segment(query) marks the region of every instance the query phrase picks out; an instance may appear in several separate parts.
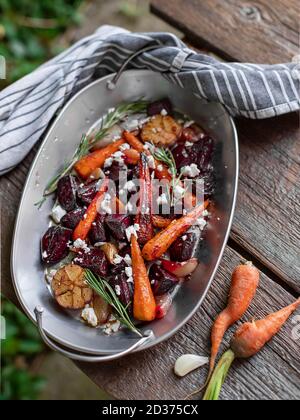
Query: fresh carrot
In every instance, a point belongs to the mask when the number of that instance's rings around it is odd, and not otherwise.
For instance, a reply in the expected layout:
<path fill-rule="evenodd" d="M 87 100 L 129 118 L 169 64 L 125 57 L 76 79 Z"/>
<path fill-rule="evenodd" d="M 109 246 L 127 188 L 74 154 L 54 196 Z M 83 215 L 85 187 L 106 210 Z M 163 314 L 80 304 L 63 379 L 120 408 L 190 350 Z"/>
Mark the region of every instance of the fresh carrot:
<path fill-rule="evenodd" d="M 98 192 L 86 211 L 83 218 L 79 223 L 75 229 L 73 233 L 73 240 L 76 241 L 77 239 L 86 240 L 93 223 L 97 217 L 99 205 L 100 205 L 103 199 L 106 192 L 107 192 L 109 180 L 106 178 L 103 182 Z"/>
<path fill-rule="evenodd" d="M 151 321 L 155 319 L 156 315 L 156 304 L 154 296 L 152 290 L 149 278 L 147 271 L 136 236 L 133 234 L 131 238 L 132 268 L 133 268 L 134 286 L 133 313 L 136 320 L 145 321 Z"/>
<path fill-rule="evenodd" d="M 230 294 L 227 308 L 220 314 L 216 320 L 212 329 L 211 340 L 212 344 L 210 364 L 210 375 L 213 371 L 217 355 L 225 333 L 232 325 L 242 318 L 248 309 L 256 293 L 259 283 L 260 275 L 259 270 L 250 262 L 245 263 L 247 264 L 240 265 L 233 271 Z"/>
<path fill-rule="evenodd" d="M 152 220 L 153 226 L 160 229 L 164 229 L 168 227 L 172 222 L 172 219 L 165 218 L 161 216 L 157 215 L 152 215 Z"/>
<path fill-rule="evenodd" d="M 164 230 L 159 233 L 144 246 L 143 251 L 143 257 L 148 261 L 152 261 L 157 259 L 161 257 L 179 237 L 185 233 L 196 221 L 202 215 L 204 210 L 208 207 L 209 201 L 204 202 L 206 203 L 200 205 L 194 209 L 187 215 L 179 219 L 175 220 Z"/>
<path fill-rule="evenodd" d="M 236 358 L 241 359 L 249 358 L 257 354 L 280 330 L 291 315 L 300 305 L 300 297 L 296 302 L 284 308 L 278 312 L 272 314 L 261 320 L 243 324 L 236 332 L 231 342 L 231 349 L 226 352 L 221 359 L 214 372 L 207 389 L 203 400 L 218 400 L 221 390 L 221 388 L 225 381 L 230 368 L 233 362 Z"/>
<path fill-rule="evenodd" d="M 139 225 L 138 236 L 138 241 L 140 245 L 145 245 L 154 235 L 154 231 L 152 223 L 152 216 L 151 218 L 152 210 L 152 189 L 150 173 L 147 156 L 142 152 L 139 167 L 140 183 L 139 204 L 138 213 L 135 218 L 135 224 Z"/>
<path fill-rule="evenodd" d="M 126 142 L 122 139 L 110 144 L 106 147 L 93 152 L 84 157 L 77 162 L 74 167 L 76 171 L 83 179 L 87 179 L 92 173 L 95 169 L 103 167 L 106 160 L 113 154 L 119 150 L 120 146 L 121 146 Z"/>

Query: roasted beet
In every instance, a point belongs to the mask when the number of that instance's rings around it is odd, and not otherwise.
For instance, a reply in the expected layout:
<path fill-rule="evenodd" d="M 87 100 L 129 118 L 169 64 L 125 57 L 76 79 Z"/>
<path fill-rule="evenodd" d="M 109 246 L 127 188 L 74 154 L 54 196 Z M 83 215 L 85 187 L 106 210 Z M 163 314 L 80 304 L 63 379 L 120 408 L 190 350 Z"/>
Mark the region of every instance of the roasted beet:
<path fill-rule="evenodd" d="M 165 110 L 170 115 L 172 115 L 173 111 L 173 108 L 171 102 L 168 98 L 165 98 L 165 99 L 158 101 L 152 103 L 148 105 L 147 112 L 148 116 L 154 116 L 161 113 L 161 112 Z"/>
<path fill-rule="evenodd" d="M 128 279 L 124 271 L 124 270 L 116 274 L 117 273 L 112 274 L 109 278 L 109 282 L 112 287 L 113 287 L 116 294 L 124 306 L 127 306 L 132 302 L 133 298 L 133 290 L 131 286 L 132 285 L 127 282 Z M 129 307 L 128 306 L 130 312 L 131 309 L 129 305 Z"/>
<path fill-rule="evenodd" d="M 172 290 L 178 283 L 178 278 L 162 268 L 161 266 L 157 264 L 153 264 L 150 270 L 149 275 L 153 291 L 153 293 L 157 296 L 163 295 L 164 294 Z"/>
<path fill-rule="evenodd" d="M 119 255 L 124 258 L 126 255 L 130 255 L 131 257 L 131 248 L 130 246 L 126 246 L 119 251 Z"/>
<path fill-rule="evenodd" d="M 98 214 L 95 220 L 92 225 L 92 227 L 89 234 L 89 238 L 91 242 L 93 245 L 100 242 L 105 242 L 107 241 L 107 237 L 105 227 L 105 220 L 106 216 L 101 214 Z"/>
<path fill-rule="evenodd" d="M 127 175 L 128 180 L 131 176 L 131 170 L 123 166 L 122 166 L 117 162 L 113 162 L 113 164 L 108 168 L 104 171 L 105 175 L 111 180 L 117 183 L 118 183 L 120 179 L 125 180 Z"/>
<path fill-rule="evenodd" d="M 161 296 L 157 296 L 155 300 L 156 300 L 156 319 L 160 319 L 164 318 L 167 314 L 172 305 L 172 297 L 168 293 L 166 294 Z"/>
<path fill-rule="evenodd" d="M 42 255 L 42 259 L 45 263 L 50 264 L 54 264 L 59 262 L 67 256 L 69 252 L 68 244 L 71 239 L 72 235 L 72 230 L 66 229 L 58 226 L 56 227 L 50 227 L 43 237 L 42 240 L 41 247 Z"/>
<path fill-rule="evenodd" d="M 97 193 L 99 189 L 99 180 L 97 180 L 84 185 L 81 185 L 78 190 L 77 193 L 78 198 L 83 204 L 88 205 L 91 203 Z"/>
<path fill-rule="evenodd" d="M 181 136 L 180 141 L 186 142 L 190 142 L 194 143 L 197 142 L 207 136 L 203 129 L 196 125 L 192 125 L 191 127 L 185 128 L 183 130 Z"/>
<path fill-rule="evenodd" d="M 186 233 L 175 241 L 169 250 L 170 252 L 171 260 L 181 262 L 187 261 L 193 258 L 196 254 L 199 244 L 201 240 L 201 230 L 199 226 L 194 226 Z"/>
<path fill-rule="evenodd" d="M 61 220 L 61 222 L 62 226 L 66 227 L 66 228 L 74 230 L 78 224 L 82 219 L 84 215 L 86 210 L 83 208 L 78 208 L 74 210 L 73 210 L 65 215 Z"/>
<path fill-rule="evenodd" d="M 76 203 L 76 194 L 78 186 L 78 179 L 75 177 L 71 175 L 66 175 L 66 176 L 60 179 L 58 183 L 57 190 L 57 198 L 60 205 L 68 212 L 69 212 L 75 209 L 77 204 Z"/>
<path fill-rule="evenodd" d="M 105 254 L 102 250 L 95 248 L 86 253 L 87 252 L 81 251 L 74 259 L 74 263 L 79 265 L 84 268 L 90 269 L 92 271 L 97 275 L 104 277 L 106 277 L 108 272 L 108 263 Z"/>
<path fill-rule="evenodd" d="M 124 241 L 127 239 L 126 236 L 126 229 L 132 224 L 131 217 L 127 215 L 110 215 L 106 217 L 106 224 L 111 233 L 114 237 L 115 239 L 120 241 Z"/>
<path fill-rule="evenodd" d="M 199 148 L 199 143 L 195 143 L 194 145 L 190 147 L 186 147 L 184 143 L 182 143 L 175 147 L 172 152 L 175 160 L 177 169 L 180 171 L 180 169 L 186 166 L 188 166 L 192 164 L 197 164 L 198 160 L 199 151 L 200 147 Z"/>

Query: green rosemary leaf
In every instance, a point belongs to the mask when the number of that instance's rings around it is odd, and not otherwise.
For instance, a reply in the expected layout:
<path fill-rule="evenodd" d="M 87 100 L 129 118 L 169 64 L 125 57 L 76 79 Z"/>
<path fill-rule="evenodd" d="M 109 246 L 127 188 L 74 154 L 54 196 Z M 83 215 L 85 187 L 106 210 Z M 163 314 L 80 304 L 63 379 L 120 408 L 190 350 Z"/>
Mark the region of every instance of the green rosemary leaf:
<path fill-rule="evenodd" d="M 128 313 L 127 308 L 121 303 L 114 290 L 108 282 L 104 279 L 98 276 L 96 276 L 89 270 L 85 270 L 85 277 L 88 285 L 110 305 L 112 306 L 115 311 L 115 315 L 118 320 L 130 330 L 141 337 L 143 336 L 133 323 Z"/>
<path fill-rule="evenodd" d="M 44 190 L 43 197 L 50 195 L 56 191 L 59 180 L 70 172 L 77 161 L 89 153 L 90 149 L 99 141 L 105 137 L 105 136 L 112 127 L 120 121 L 125 118 L 136 113 L 145 112 L 148 104 L 145 100 L 132 103 L 124 103 L 109 111 L 102 119 L 100 128 L 98 130 L 95 135 L 91 136 L 83 135 L 77 149 L 74 153 L 70 161 L 66 163 L 60 172 L 51 179 Z M 42 200 L 37 205 L 41 206 Z"/>

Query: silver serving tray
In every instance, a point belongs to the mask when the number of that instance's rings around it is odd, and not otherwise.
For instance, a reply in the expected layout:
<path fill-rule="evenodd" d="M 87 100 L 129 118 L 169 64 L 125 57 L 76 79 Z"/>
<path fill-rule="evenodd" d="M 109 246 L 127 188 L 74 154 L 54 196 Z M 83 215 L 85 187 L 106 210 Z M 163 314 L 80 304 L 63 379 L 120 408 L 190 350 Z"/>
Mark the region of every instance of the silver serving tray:
<path fill-rule="evenodd" d="M 105 77 L 90 84 L 72 98 L 59 114 L 47 134 L 34 161 L 26 182 L 19 209 L 16 223 L 12 250 L 11 269 L 15 290 L 21 305 L 31 321 L 37 322 L 44 339 L 52 347 L 75 359 L 98 361 L 103 359 L 98 355 L 111 355 L 105 360 L 118 357 L 129 352 L 151 347 L 169 338 L 185 324 L 199 308 L 209 289 L 222 257 L 228 238 L 232 223 L 236 200 L 238 179 L 238 140 L 234 122 L 221 105 L 214 103 L 209 103 L 174 85 L 157 73 L 145 70 L 130 70 L 123 73 L 115 87 L 111 82 L 114 76 Z M 142 327 L 143 332 L 151 328 L 153 335 L 138 342 L 136 336 L 125 331 L 121 331 L 111 336 L 107 336 L 99 329 L 93 329 L 80 322 L 68 312 L 60 309 L 50 295 L 44 276 L 44 269 L 40 260 L 40 243 L 41 237 L 48 227 L 49 217 L 54 201 L 50 197 L 40 210 L 33 204 L 40 200 L 44 189 L 50 178 L 60 170 L 65 161 L 70 158 L 78 144 L 82 134 L 87 132 L 109 108 L 114 107 L 123 102 L 132 102 L 142 97 L 148 100 L 156 100 L 168 96 L 177 110 L 188 115 L 206 129 L 216 142 L 218 151 L 215 166 L 217 178 L 217 189 L 214 200 L 216 205 L 208 227 L 204 246 L 200 252 L 201 263 L 190 281 L 186 283 L 179 289 L 171 309 L 165 318 Z M 43 326 L 41 323 L 43 311 Z"/>

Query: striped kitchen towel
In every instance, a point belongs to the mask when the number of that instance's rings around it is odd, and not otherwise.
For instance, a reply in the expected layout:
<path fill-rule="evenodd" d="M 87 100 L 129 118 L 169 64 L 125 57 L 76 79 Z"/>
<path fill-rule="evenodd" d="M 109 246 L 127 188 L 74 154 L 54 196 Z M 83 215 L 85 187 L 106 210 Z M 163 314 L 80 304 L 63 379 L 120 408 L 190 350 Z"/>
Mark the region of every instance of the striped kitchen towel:
<path fill-rule="evenodd" d="M 152 46 L 157 48 L 139 55 L 129 64 L 132 69 L 149 69 L 161 73 L 169 80 L 205 99 L 222 103 L 232 115 L 256 119 L 268 118 L 299 110 L 300 106 L 299 92 L 300 70 L 299 62 L 274 65 L 264 65 L 220 62 L 211 57 L 197 53 L 190 49 L 175 36 L 169 33 L 131 33 L 120 28 L 108 26 L 103 26 L 94 34 L 81 40 L 64 52 L 43 65 L 33 72 L 4 90 L 0 94 L 0 175 L 14 168 L 26 155 L 43 134 L 57 111 L 79 90 L 97 78 L 116 72 L 128 57 L 146 47 Z"/>

